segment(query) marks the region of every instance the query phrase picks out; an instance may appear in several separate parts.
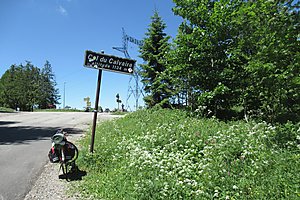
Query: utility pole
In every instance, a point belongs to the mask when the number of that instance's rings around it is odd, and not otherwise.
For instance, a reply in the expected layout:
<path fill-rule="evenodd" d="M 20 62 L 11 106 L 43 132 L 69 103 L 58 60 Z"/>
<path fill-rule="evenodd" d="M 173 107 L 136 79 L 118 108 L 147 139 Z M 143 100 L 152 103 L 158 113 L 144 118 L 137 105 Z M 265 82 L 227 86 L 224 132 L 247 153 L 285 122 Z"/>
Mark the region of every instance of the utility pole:
<path fill-rule="evenodd" d="M 65 86 L 66 82 L 64 82 L 64 87 L 63 100 L 63 108 L 65 108 Z"/>
<path fill-rule="evenodd" d="M 116 101 L 118 104 L 118 112 L 119 110 L 119 104 L 123 102 L 120 100 L 120 97 L 119 92 L 116 96 Z"/>

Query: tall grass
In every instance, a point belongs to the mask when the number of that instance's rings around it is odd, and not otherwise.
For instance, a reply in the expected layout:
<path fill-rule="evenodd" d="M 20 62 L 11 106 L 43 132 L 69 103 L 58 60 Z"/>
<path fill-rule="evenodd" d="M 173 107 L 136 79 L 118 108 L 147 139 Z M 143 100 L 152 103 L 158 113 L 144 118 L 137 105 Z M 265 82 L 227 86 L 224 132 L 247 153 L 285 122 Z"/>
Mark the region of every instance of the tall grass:
<path fill-rule="evenodd" d="M 73 184 L 74 190 L 79 191 L 84 197 L 94 199 L 148 199 L 266 199 L 300 199 L 300 130 L 299 125 L 290 125 L 279 128 L 271 126 L 265 123 L 252 123 L 236 122 L 226 123 L 211 119 L 197 119 L 188 117 L 185 112 L 174 110 L 143 110 L 127 115 L 123 118 L 112 121 L 102 123 L 97 128 L 94 154 L 88 153 L 89 137 L 84 138 L 81 144 L 82 148 L 79 160 L 79 167 L 89 174 L 80 182 Z M 283 138 L 284 132 L 291 134 L 288 138 Z"/>

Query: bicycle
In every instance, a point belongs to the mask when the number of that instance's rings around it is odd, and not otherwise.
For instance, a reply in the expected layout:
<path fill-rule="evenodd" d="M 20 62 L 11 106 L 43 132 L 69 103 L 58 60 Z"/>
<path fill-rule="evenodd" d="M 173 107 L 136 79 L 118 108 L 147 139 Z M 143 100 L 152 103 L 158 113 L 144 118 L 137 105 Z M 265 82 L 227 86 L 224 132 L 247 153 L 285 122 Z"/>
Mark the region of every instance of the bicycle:
<path fill-rule="evenodd" d="M 55 163 L 60 163 L 60 165 L 59 172 L 61 168 L 62 169 L 63 175 L 68 182 L 69 180 L 69 175 L 77 171 L 79 169 L 78 168 L 75 163 L 78 157 L 78 148 L 71 142 L 67 140 L 67 132 L 65 132 L 61 129 L 60 129 L 51 137 L 52 145 L 48 155 L 50 162 Z"/>

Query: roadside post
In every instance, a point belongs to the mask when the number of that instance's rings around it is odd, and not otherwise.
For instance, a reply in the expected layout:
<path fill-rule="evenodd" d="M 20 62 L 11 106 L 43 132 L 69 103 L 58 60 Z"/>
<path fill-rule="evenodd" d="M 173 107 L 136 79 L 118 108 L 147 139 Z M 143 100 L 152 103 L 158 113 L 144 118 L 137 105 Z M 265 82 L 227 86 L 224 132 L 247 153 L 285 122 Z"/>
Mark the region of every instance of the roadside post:
<path fill-rule="evenodd" d="M 98 72 L 98 77 L 97 84 L 96 95 L 95 106 L 95 110 L 93 111 L 94 113 L 92 129 L 92 134 L 90 148 L 90 152 L 93 153 L 94 149 L 94 142 L 96 126 L 97 118 L 98 108 L 100 92 L 101 83 L 102 75 L 102 69 L 99 69 Z"/>
<path fill-rule="evenodd" d="M 98 108 L 100 92 L 101 83 L 102 75 L 102 70 L 105 70 L 114 72 L 123 73 L 128 75 L 132 75 L 134 71 L 134 67 L 136 62 L 136 60 L 118 57 L 111 55 L 104 54 L 104 52 L 99 53 L 88 50 L 85 53 L 84 67 L 92 68 L 94 69 L 98 69 L 98 76 L 96 94 L 95 106 L 93 122 L 92 128 L 92 132 L 90 148 L 90 152 L 93 153 L 94 149 L 94 144 L 96 127 L 97 119 Z"/>

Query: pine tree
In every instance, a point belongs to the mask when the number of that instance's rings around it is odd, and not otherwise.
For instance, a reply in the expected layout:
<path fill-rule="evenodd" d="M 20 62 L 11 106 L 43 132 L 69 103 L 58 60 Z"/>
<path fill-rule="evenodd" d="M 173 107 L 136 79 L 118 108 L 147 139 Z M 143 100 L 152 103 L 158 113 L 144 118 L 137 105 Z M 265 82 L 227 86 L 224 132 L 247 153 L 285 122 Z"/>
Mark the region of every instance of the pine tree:
<path fill-rule="evenodd" d="M 168 77 L 164 73 L 166 66 L 166 56 L 170 49 L 170 45 L 167 41 L 171 38 L 164 31 L 166 25 L 163 21 L 156 10 L 151 18 L 151 23 L 146 34 L 146 38 L 144 38 L 143 44 L 140 48 L 139 52 L 141 53 L 140 56 L 145 62 L 145 64 L 141 64 L 141 69 L 140 73 L 144 87 L 146 95 L 144 99 L 147 106 L 152 107 L 157 104 L 161 105 L 163 107 L 168 107 L 171 94 Z"/>
<path fill-rule="evenodd" d="M 0 93 L 2 101 L 3 106 L 8 107 L 15 109 L 18 107 L 22 110 L 26 110 L 27 111 L 32 110 L 34 105 L 36 105 L 38 101 L 38 97 L 37 93 L 39 89 L 38 81 L 40 77 L 40 72 L 39 68 L 35 67 L 27 60 L 25 65 L 20 64 L 19 66 L 13 65 L 4 73 L 0 80 L 0 88 L 2 92 Z"/>
<path fill-rule="evenodd" d="M 26 65 L 12 65 L 3 75 L 0 79 L 0 106 L 9 107 L 14 109 L 19 108 L 24 111 L 32 111 L 35 106 L 37 106 L 40 108 L 46 108 L 50 105 L 54 105 L 58 103 L 59 96 L 58 93 L 58 89 L 55 88 L 56 85 L 54 73 L 52 72 L 52 68 L 50 63 L 47 60 L 44 68 L 41 69 L 32 65 L 30 61 L 26 61 Z"/>
<path fill-rule="evenodd" d="M 11 108 L 16 109 L 17 107 L 21 102 L 21 97 L 20 92 L 22 91 L 20 88 L 21 84 L 18 80 L 20 76 L 20 73 L 22 69 L 20 66 L 12 65 L 2 76 L 0 80 L 0 86 L 2 106 Z"/>
<path fill-rule="evenodd" d="M 60 98 L 58 89 L 55 88 L 56 86 L 55 76 L 52 70 L 52 67 L 49 61 L 46 61 L 46 62 L 43 68 L 42 68 L 40 84 L 40 98 L 39 107 L 42 109 L 48 108 L 50 105 L 54 105 L 58 103 L 59 98 Z"/>

